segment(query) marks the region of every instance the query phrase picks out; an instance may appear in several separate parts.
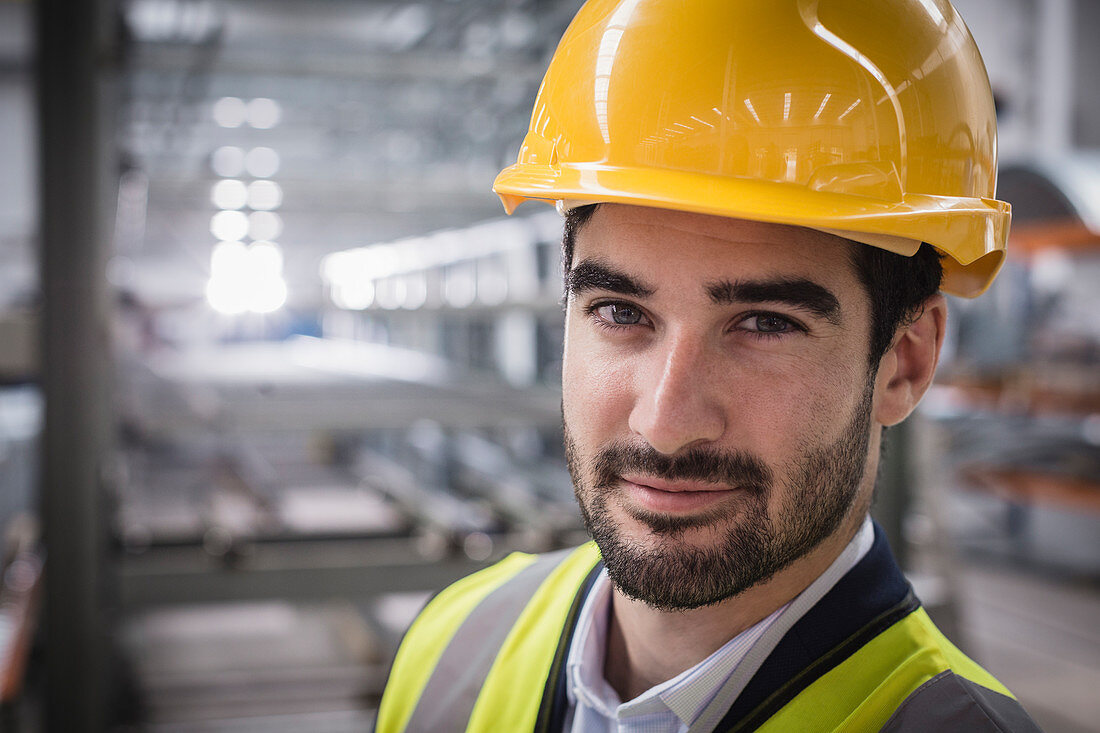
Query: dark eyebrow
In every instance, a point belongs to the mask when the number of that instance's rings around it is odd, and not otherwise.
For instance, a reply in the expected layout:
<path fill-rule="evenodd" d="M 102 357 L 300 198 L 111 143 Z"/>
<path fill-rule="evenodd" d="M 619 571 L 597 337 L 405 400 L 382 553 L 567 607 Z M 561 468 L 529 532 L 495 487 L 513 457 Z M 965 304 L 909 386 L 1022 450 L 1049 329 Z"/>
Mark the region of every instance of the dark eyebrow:
<path fill-rule="evenodd" d="M 778 302 L 806 310 L 836 325 L 840 320 L 840 305 L 836 296 L 828 289 L 808 279 L 799 278 L 785 279 L 772 280 L 722 281 L 707 285 L 706 289 L 713 301 L 718 304 Z"/>
<path fill-rule="evenodd" d="M 632 276 L 596 259 L 585 259 L 571 269 L 566 278 L 567 294 L 574 296 L 588 290 L 598 289 L 636 297 L 647 297 L 654 294 L 655 288 L 648 286 Z"/>

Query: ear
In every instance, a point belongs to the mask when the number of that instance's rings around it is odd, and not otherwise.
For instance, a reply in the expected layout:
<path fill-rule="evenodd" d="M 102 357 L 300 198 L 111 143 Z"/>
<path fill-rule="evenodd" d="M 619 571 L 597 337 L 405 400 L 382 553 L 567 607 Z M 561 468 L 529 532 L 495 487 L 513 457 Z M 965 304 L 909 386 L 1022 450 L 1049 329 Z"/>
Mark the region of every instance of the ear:
<path fill-rule="evenodd" d="M 937 293 L 922 304 L 919 316 L 911 323 L 898 329 L 891 347 L 881 359 L 876 379 L 875 394 L 875 420 L 882 425 L 894 425 L 905 419 L 917 405 L 931 384 L 937 365 L 946 327 L 947 305 L 943 295 Z"/>

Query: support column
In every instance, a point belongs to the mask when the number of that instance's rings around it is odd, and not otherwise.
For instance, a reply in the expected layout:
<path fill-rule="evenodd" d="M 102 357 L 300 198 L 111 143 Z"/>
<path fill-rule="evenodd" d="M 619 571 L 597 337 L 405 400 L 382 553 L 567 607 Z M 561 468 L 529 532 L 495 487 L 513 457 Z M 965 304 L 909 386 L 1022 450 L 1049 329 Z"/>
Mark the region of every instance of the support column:
<path fill-rule="evenodd" d="M 116 65 L 114 0 L 39 0 L 35 3 L 40 178 L 41 382 L 45 399 L 41 478 L 39 500 L 46 552 L 43 622 L 46 672 L 43 705 L 46 733 L 84 733 L 106 729 L 109 669 L 106 655 L 109 621 L 104 607 L 107 543 L 102 476 L 113 432 L 108 396 L 110 380 L 109 293 L 104 274 L 110 247 L 117 179 L 114 145 L 113 90 Z"/>
<path fill-rule="evenodd" d="M 916 416 L 890 428 L 884 435 L 886 445 L 881 460 L 872 514 L 883 529 L 902 570 L 908 570 L 908 547 L 904 538 L 904 522 L 912 504 L 913 490 L 913 457 L 912 422 Z"/>

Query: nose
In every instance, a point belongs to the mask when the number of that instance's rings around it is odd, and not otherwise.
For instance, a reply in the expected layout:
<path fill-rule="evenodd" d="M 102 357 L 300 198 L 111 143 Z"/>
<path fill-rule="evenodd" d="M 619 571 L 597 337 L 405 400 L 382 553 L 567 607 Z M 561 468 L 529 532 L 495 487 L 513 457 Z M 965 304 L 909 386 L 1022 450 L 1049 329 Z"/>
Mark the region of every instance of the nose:
<path fill-rule="evenodd" d="M 650 361 L 640 371 L 636 396 L 628 424 L 631 430 L 642 437 L 656 450 L 664 454 L 671 455 L 697 444 L 717 441 L 726 430 L 726 416 L 719 396 L 721 387 L 716 379 L 718 375 L 708 357 L 706 346 L 702 339 L 686 334 L 678 334 L 667 339 L 662 347 L 655 347 L 646 358 Z"/>

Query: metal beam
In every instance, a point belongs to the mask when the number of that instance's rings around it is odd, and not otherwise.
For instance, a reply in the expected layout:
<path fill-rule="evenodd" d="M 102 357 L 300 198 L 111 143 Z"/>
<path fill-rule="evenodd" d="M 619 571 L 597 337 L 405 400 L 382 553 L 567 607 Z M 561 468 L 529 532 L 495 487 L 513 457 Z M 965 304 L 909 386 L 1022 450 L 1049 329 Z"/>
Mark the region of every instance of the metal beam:
<path fill-rule="evenodd" d="M 538 83 L 545 72 L 544 65 L 521 59 L 484 59 L 444 52 L 431 54 L 426 52 L 335 54 L 320 50 L 307 56 L 281 54 L 273 49 L 218 49 L 217 58 L 209 62 L 202 59 L 200 47 L 141 44 L 135 48 L 133 62 L 144 72 L 167 72 L 177 74 L 201 64 L 205 73 L 219 76 L 238 75 L 248 78 L 296 77 L 300 76 L 355 80 L 421 82 L 428 80 L 460 83 L 482 79 L 507 79 Z"/>
<path fill-rule="evenodd" d="M 104 606 L 106 540 L 102 478 L 111 432 L 107 395 L 110 381 L 108 299 L 104 270 L 109 251 L 116 165 L 112 142 L 114 129 L 110 92 L 114 71 L 114 0 L 39 0 L 35 8 L 37 88 L 38 92 L 41 221 L 42 385 L 45 398 L 40 504 L 46 550 L 44 626 L 46 675 L 44 697 L 45 730 L 49 733 L 79 733 L 104 730 L 107 726 L 108 672 L 106 661 L 107 619 Z"/>
<path fill-rule="evenodd" d="M 142 554 L 121 557 L 119 584 L 121 608 L 127 613 L 164 605 L 279 599 L 306 601 L 328 598 L 360 598 L 398 592 L 435 591 L 515 550 L 531 551 L 529 537 L 504 534 L 492 536 L 493 553 L 490 559 L 474 560 L 456 551 L 438 558 L 421 555 L 414 540 L 392 539 L 262 542 L 243 545 L 244 552 L 235 559 L 211 557 L 200 547 L 153 547 Z M 580 528 L 573 532 L 561 532 L 555 545 L 574 545 L 588 539 Z"/>

